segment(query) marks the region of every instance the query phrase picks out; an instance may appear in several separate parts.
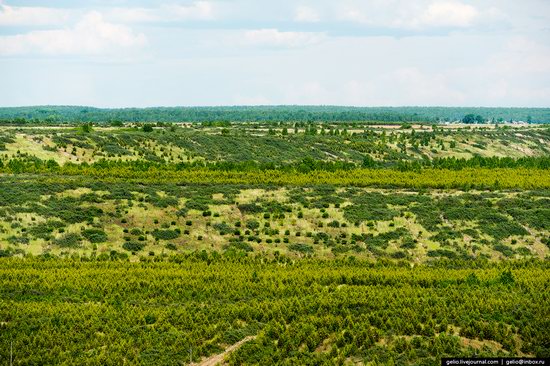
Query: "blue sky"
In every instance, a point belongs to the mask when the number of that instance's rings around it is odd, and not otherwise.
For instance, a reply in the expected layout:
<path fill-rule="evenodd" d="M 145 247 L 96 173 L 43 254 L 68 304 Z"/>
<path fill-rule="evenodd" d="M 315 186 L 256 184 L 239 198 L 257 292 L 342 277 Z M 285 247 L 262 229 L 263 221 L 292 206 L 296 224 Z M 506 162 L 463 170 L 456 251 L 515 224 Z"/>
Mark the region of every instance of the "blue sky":
<path fill-rule="evenodd" d="M 550 1 L 544 0 L 320 0 L 310 1 L 292 0 L 104 1 L 31 1 L 0 0 L 0 106 L 59 104 L 108 107 L 200 105 L 322 104 L 368 106 L 428 105 L 465 106 L 529 106 L 550 107 Z"/>

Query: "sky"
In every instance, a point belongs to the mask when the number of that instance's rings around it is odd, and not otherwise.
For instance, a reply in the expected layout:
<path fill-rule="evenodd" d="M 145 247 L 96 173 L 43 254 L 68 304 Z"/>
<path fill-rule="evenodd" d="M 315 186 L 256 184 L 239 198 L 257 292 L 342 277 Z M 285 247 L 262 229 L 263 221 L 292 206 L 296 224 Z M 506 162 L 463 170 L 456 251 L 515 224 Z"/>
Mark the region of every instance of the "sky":
<path fill-rule="evenodd" d="M 193 106 L 228 105 L 270 105 L 437 106 L 550 107 L 550 0 L 275 0 L 166 0 L 156 1 L 94 0 L 26 1 L 0 0 L 0 106 L 47 105 L 87 105 L 101 107 Z"/>

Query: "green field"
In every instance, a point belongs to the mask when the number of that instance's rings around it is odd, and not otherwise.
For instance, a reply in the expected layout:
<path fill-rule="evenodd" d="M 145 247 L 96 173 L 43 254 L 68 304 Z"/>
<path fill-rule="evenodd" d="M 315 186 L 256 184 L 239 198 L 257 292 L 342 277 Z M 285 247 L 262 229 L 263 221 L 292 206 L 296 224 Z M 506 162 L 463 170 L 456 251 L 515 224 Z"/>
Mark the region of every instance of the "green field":
<path fill-rule="evenodd" d="M 125 111 L 98 110 L 69 121 L 80 110 L 46 109 L 44 113 L 58 113 L 49 119 L 37 109 L 0 110 L 8 120 L 0 130 L 0 364 L 7 363 L 12 351 L 13 365 L 40 364 L 214 364 L 217 360 L 232 364 L 277 364 L 438 365 L 443 356 L 548 356 L 550 225 L 550 128 L 536 124 L 433 124 L 437 113 L 462 113 L 466 111 L 429 109 L 430 117 L 421 117 L 413 110 L 389 111 L 310 109 L 308 120 L 300 109 L 235 109 L 221 120 L 222 110 L 208 109 Z M 532 118 L 544 118 L 546 110 L 477 110 L 496 120 L 507 113 L 532 113 Z M 187 122 L 165 123 L 185 112 Z M 81 122 L 109 117 L 92 125 Z M 153 117 L 162 123 L 141 124 Z"/>
<path fill-rule="evenodd" d="M 468 262 L 430 266 L 415 266 L 355 261 L 290 260 L 282 256 L 270 258 L 263 255 L 238 259 L 202 252 L 191 255 L 177 256 L 165 261 L 149 260 L 136 263 L 115 260 L 93 261 L 38 259 L 6 259 L 0 262 L 0 341 L 4 346 L 13 342 L 15 364 L 38 364 L 113 365 L 117 364 L 176 365 L 189 363 L 190 353 L 194 362 L 221 351 L 247 336 L 257 336 L 229 355 L 228 364 L 298 364 L 439 365 L 442 356 L 548 356 L 549 301 L 547 288 L 550 282 L 548 263 L 534 261 L 493 264 Z M 0 358 L 4 364 L 8 357 L 7 347 L 1 347 Z"/>

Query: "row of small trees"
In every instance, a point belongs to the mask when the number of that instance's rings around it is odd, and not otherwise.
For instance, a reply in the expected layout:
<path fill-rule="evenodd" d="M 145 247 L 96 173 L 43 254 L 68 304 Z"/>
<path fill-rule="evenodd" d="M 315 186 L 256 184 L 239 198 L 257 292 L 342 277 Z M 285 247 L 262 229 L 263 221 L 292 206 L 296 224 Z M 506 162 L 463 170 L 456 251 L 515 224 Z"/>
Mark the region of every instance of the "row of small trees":
<path fill-rule="evenodd" d="M 189 362 L 189 348 L 196 363 L 202 357 L 219 352 L 248 335 L 259 336 L 234 353 L 230 361 L 234 364 L 333 364 L 350 357 L 368 361 L 374 358 L 406 359 L 410 364 L 439 364 L 439 357 L 476 354 L 488 356 L 517 355 L 521 352 L 542 357 L 550 356 L 547 339 L 549 304 L 545 295 L 550 272 L 547 263 L 534 261 L 500 264 L 471 263 L 411 267 L 407 264 L 372 263 L 354 260 L 336 261 L 307 260 L 293 261 L 283 258 L 233 258 L 215 253 L 198 252 L 154 261 L 132 262 L 36 258 L 0 259 L 0 344 L 13 344 L 14 364 L 53 364 L 72 363 L 119 364 L 125 362 L 136 364 L 151 363 L 174 365 Z M 496 341 L 502 348 L 470 349 L 458 339 L 457 335 L 482 342 Z M 0 358 L 8 359 L 8 349 L 0 346 Z"/>

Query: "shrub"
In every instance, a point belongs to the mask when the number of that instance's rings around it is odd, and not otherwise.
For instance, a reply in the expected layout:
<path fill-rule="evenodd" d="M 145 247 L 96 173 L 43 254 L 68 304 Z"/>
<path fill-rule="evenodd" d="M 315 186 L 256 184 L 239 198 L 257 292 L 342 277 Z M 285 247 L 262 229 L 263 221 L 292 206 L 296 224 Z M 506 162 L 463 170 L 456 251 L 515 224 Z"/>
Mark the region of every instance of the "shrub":
<path fill-rule="evenodd" d="M 39 224 L 32 226 L 28 229 L 28 233 L 32 235 L 37 238 L 40 238 L 48 240 L 51 238 L 51 235 L 56 227 L 56 226 L 53 221 L 49 221 L 49 222 Z M 23 232 L 26 230 L 22 230 Z"/>
<path fill-rule="evenodd" d="M 177 216 L 181 217 L 185 217 L 187 215 L 188 211 L 188 209 L 186 208 L 183 208 L 179 209 L 176 213 Z"/>
<path fill-rule="evenodd" d="M 503 271 L 500 275 L 498 281 L 503 284 L 507 285 L 511 285 L 514 284 L 515 280 L 515 279 L 510 269 Z"/>
<path fill-rule="evenodd" d="M 11 244 L 17 245 L 20 244 L 29 244 L 30 240 L 27 236 L 15 237 L 16 236 L 11 236 L 7 238 L 7 241 Z"/>
<path fill-rule="evenodd" d="M 427 255 L 430 257 L 444 257 L 452 259 L 456 258 L 457 256 L 455 252 L 450 250 L 444 249 L 437 249 L 435 250 L 428 250 Z"/>
<path fill-rule="evenodd" d="M 252 230 L 258 229 L 260 225 L 258 221 L 254 220 L 250 220 L 246 222 L 246 227 Z"/>
<path fill-rule="evenodd" d="M 298 252 L 306 254 L 312 254 L 313 252 L 313 247 L 309 245 L 301 243 L 295 243 L 297 244 L 292 244 L 288 246 L 288 248 L 289 250 Z"/>
<path fill-rule="evenodd" d="M 142 231 L 138 228 L 133 228 L 132 230 L 131 228 L 130 234 L 132 235 L 139 236 L 137 235 L 142 235 Z"/>
<path fill-rule="evenodd" d="M 108 236 L 107 235 L 103 230 L 99 229 L 91 228 L 93 229 L 87 229 L 83 231 L 82 232 L 82 236 L 88 240 L 92 243 L 102 243 L 107 241 L 108 240 Z"/>
<path fill-rule="evenodd" d="M 55 240 L 54 243 L 56 245 L 63 248 L 76 248 L 80 246 L 81 236 L 75 233 L 69 233 Z"/>
<path fill-rule="evenodd" d="M 161 230 L 155 229 L 152 233 L 153 237 L 156 239 L 168 240 L 172 240 L 178 238 L 181 234 L 174 230 Z"/>
<path fill-rule="evenodd" d="M 126 242 L 123 244 L 123 248 L 128 251 L 133 252 L 138 252 L 144 249 L 146 245 L 146 243 L 139 242 L 133 241 L 129 241 L 131 242 Z"/>
<path fill-rule="evenodd" d="M 251 204 L 241 204 L 237 206 L 241 213 L 246 214 L 254 214 L 259 213 L 263 211 L 262 207 L 254 203 L 249 203 Z"/>
<path fill-rule="evenodd" d="M 514 249 L 506 245 L 498 243 L 493 246 L 493 248 L 503 254 L 504 256 L 509 257 L 513 256 L 515 253 Z"/>
<path fill-rule="evenodd" d="M 232 228 L 227 224 L 224 222 L 220 223 L 215 223 L 212 227 L 218 231 L 219 231 L 220 235 L 224 235 L 228 234 L 232 232 Z"/>
<path fill-rule="evenodd" d="M 247 252 L 252 252 L 253 250 L 252 246 L 247 243 L 241 241 L 237 241 L 235 242 L 231 242 L 226 248 L 226 249 L 233 248 Z"/>
<path fill-rule="evenodd" d="M 412 249 L 416 248 L 417 244 L 416 241 L 409 237 L 406 237 L 400 246 L 400 248 L 407 249 Z"/>
<path fill-rule="evenodd" d="M 403 259 L 408 257 L 407 253 L 403 251 L 396 251 L 398 252 L 391 253 L 391 255 L 390 256 L 395 259 Z"/>

